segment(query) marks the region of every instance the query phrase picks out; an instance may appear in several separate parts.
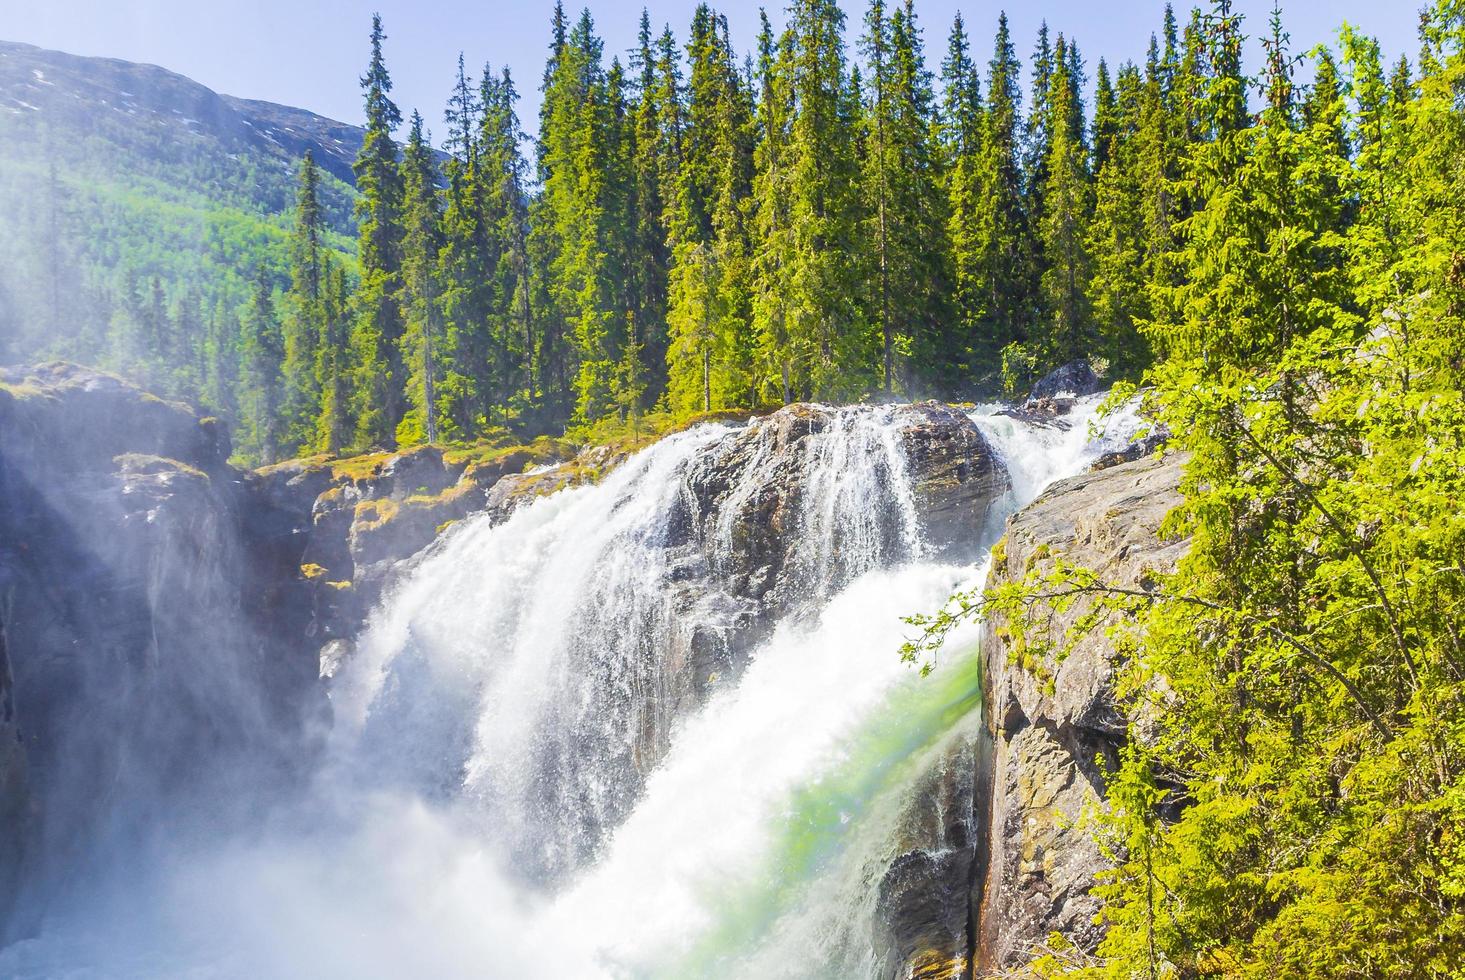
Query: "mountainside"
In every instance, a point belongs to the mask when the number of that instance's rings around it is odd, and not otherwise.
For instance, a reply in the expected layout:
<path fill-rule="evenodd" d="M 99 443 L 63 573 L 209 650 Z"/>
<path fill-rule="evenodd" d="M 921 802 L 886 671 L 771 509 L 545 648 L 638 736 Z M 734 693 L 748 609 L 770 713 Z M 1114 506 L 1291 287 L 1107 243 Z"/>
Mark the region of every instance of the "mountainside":
<path fill-rule="evenodd" d="M 244 282 L 261 263 L 272 276 L 282 277 L 299 160 L 309 150 L 323 169 L 321 196 L 332 247 L 348 255 L 354 247 L 352 161 L 361 143 L 362 129 L 293 108 L 225 96 L 163 68 L 111 59 L 82 57 L 0 41 L 0 213 L 7 215 L 0 227 L 0 360 L 14 360 L 41 352 L 100 359 L 120 352 L 99 350 L 105 325 L 118 315 L 144 305 L 156 278 L 169 305 L 187 301 L 196 320 L 220 301 L 237 302 L 244 294 Z"/>

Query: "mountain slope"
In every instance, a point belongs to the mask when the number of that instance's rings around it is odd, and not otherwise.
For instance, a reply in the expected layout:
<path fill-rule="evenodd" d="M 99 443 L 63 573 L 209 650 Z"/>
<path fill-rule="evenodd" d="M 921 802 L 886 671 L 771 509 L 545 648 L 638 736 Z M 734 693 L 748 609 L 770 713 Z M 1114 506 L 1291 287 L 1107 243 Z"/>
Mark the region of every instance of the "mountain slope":
<path fill-rule="evenodd" d="M 170 305 L 185 301 L 194 311 L 234 305 L 244 294 L 244 277 L 261 264 L 277 282 L 283 271 L 298 162 L 309 149 L 325 171 L 322 194 L 335 245 L 348 255 L 353 247 L 351 164 L 363 136 L 360 129 L 298 109 L 226 96 L 166 69 L 111 59 L 82 57 L 0 41 L 0 236 L 0 362 L 45 353 L 103 360 L 119 352 L 100 350 L 102 326 L 149 297 L 155 277 Z"/>

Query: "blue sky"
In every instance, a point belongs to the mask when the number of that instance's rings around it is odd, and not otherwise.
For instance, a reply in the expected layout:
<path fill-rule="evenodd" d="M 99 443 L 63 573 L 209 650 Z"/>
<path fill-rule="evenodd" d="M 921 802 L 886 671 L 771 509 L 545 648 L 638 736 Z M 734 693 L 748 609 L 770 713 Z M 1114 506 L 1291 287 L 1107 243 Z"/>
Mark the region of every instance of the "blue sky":
<path fill-rule="evenodd" d="M 553 0 L 513 3 L 488 0 L 252 0 L 0 0 L 0 37 L 88 55 L 103 55 L 159 64 L 228 94 L 295 105 L 353 123 L 361 116 L 358 78 L 366 60 L 370 14 L 379 9 L 388 34 L 387 58 L 404 115 L 418 107 L 435 133 L 442 133 L 442 111 L 461 49 L 475 75 L 485 61 L 511 66 L 523 97 L 520 116 L 532 131 Z M 1164 0 L 1019 0 L 1006 5 L 1019 54 L 1026 61 L 1041 20 L 1077 39 L 1091 68 L 1102 55 L 1112 63 L 1143 57 L 1149 34 L 1159 26 Z M 1297 48 L 1332 39 L 1344 19 L 1380 39 L 1388 61 L 1416 52 L 1417 5 L 1411 0 L 1293 0 L 1284 7 L 1284 19 Z M 1001 4 L 982 0 L 915 0 L 932 67 L 938 63 L 953 16 L 960 8 L 985 62 Z M 634 42 L 642 0 L 594 0 L 589 5 L 609 54 L 627 50 Z M 757 30 L 757 4 L 724 2 L 736 46 L 750 50 Z M 655 0 L 646 4 L 657 27 L 668 21 L 682 41 L 696 0 Z M 1252 37 L 1264 31 L 1272 0 L 1236 0 Z M 844 0 L 849 43 L 857 36 L 865 0 Z M 781 0 L 768 6 L 776 25 L 782 21 Z M 1254 41 L 1249 54 L 1253 67 L 1260 57 Z"/>

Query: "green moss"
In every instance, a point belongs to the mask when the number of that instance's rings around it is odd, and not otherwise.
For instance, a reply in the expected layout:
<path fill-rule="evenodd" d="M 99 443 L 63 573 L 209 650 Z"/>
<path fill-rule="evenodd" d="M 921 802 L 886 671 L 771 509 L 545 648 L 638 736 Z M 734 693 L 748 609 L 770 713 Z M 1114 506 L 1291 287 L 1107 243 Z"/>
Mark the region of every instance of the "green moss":
<path fill-rule="evenodd" d="M 469 481 L 460 481 L 459 483 L 445 489 L 437 494 L 415 494 L 407 498 L 406 504 L 418 507 L 431 507 L 452 502 L 460 499 L 476 487 Z"/>
<path fill-rule="evenodd" d="M 305 473 L 323 469 L 331 462 L 331 457 L 327 454 L 316 455 L 296 458 L 256 468 L 255 472 L 263 477 L 286 471 Z"/>
<path fill-rule="evenodd" d="M 381 528 L 395 519 L 400 510 L 400 505 L 389 497 L 361 501 L 355 506 L 354 517 L 356 528 L 363 531 L 371 531 Z"/>
<path fill-rule="evenodd" d="M 169 472 L 176 472 L 207 481 L 208 475 L 196 467 L 172 458 L 135 453 L 125 453 L 114 457 L 113 462 L 120 469 L 141 475 L 151 475 Z"/>
<path fill-rule="evenodd" d="M 5 392 L 17 400 L 24 401 L 50 397 L 50 392 L 39 384 L 34 378 L 26 378 L 23 382 L 17 383 L 0 382 L 0 392 Z"/>
<path fill-rule="evenodd" d="M 992 570 L 994 574 L 1005 574 L 1007 558 L 1007 538 L 1005 534 L 991 549 Z"/>
<path fill-rule="evenodd" d="M 378 452 L 340 459 L 332 461 L 331 468 L 333 478 L 357 482 L 374 479 L 379 476 L 387 461 L 393 458 L 396 453 Z"/>

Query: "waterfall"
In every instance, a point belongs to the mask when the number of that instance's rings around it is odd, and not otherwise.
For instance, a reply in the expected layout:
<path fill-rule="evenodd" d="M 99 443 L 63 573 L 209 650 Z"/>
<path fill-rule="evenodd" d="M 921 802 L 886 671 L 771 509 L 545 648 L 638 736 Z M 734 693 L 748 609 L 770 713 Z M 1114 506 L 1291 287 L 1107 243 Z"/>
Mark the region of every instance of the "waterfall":
<path fill-rule="evenodd" d="M 708 424 L 659 440 L 594 485 L 567 489 L 523 507 L 501 524 L 483 515 L 449 531 L 378 610 L 331 690 L 335 717 L 328 757 L 308 802 L 262 823 L 258 836 L 190 853 L 146 883 L 147 903 L 122 895 L 49 925 L 41 937 L 0 952 L 0 974 L 23 976 L 171 976 L 855 977 L 877 974 L 883 881 L 900 855 L 918 852 L 935 866 L 972 844 L 931 823 L 927 802 L 971 810 L 982 683 L 974 626 L 955 632 L 934 675 L 922 679 L 896 655 L 910 629 L 901 620 L 984 580 L 987 565 L 939 561 L 923 526 L 899 406 L 789 410 L 744 426 Z M 1136 421 L 1123 415 L 1090 432 L 1098 399 L 1082 399 L 1061 425 L 1034 425 L 981 406 L 969 414 L 1007 470 L 1009 487 L 986 515 L 984 550 L 1005 518 L 1050 483 L 1127 440 Z"/>

